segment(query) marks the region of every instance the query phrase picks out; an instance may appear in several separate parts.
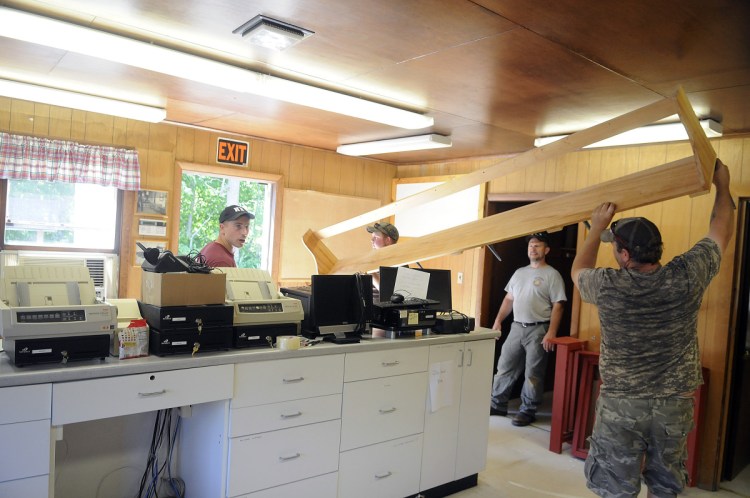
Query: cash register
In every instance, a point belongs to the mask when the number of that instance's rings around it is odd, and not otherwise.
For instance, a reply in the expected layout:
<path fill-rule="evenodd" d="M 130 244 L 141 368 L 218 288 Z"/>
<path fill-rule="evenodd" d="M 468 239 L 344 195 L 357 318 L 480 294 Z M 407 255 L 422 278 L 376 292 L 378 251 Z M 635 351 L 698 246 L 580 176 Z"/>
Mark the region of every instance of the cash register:
<path fill-rule="evenodd" d="M 104 359 L 109 355 L 111 335 L 117 326 L 117 309 L 113 305 L 97 301 L 94 284 L 87 267 L 83 265 L 56 265 L 5 266 L 0 290 L 0 331 L 5 351 L 15 365 L 20 366 L 42 363 L 66 363 L 70 361 L 100 358 Z"/>

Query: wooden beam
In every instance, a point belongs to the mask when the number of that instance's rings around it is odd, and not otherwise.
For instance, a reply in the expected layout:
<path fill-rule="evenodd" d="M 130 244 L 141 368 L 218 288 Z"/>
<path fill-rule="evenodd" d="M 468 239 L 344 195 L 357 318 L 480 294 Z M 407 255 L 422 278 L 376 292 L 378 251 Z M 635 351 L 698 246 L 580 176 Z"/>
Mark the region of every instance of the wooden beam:
<path fill-rule="evenodd" d="M 560 155 L 578 150 L 583 147 L 637 127 L 648 124 L 678 112 L 675 97 L 666 98 L 587 129 L 577 132 L 557 141 L 498 162 L 486 168 L 463 175 L 445 183 L 374 210 L 319 230 L 315 233 L 320 240 L 361 227 L 369 223 L 383 219 L 412 207 L 423 204 L 512 173 Z"/>
<path fill-rule="evenodd" d="M 696 170 L 694 157 L 690 156 L 676 161 L 545 200 L 439 232 L 408 240 L 354 257 L 338 260 L 330 268 L 330 272 L 344 274 L 373 271 L 380 266 L 393 266 L 412 263 L 510 239 L 554 227 L 563 226 L 589 219 L 594 206 L 606 201 L 616 203 L 618 212 L 706 190 L 704 177 Z"/>
<path fill-rule="evenodd" d="M 678 114 L 682 123 L 686 130 L 696 159 L 696 165 L 700 169 L 708 187 L 712 181 L 717 155 L 704 132 L 696 115 L 683 89 L 679 88 L 676 95 L 676 100 L 678 108 Z"/>

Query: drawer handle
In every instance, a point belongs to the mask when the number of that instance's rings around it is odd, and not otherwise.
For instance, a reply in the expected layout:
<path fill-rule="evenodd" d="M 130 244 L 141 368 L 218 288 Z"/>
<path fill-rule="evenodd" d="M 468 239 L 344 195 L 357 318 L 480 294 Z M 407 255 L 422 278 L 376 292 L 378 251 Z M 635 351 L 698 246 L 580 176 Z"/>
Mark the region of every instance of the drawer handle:
<path fill-rule="evenodd" d="M 138 397 L 149 397 L 158 396 L 162 395 L 166 393 L 166 389 L 161 389 L 163 390 L 152 392 L 140 392 L 138 393 Z"/>
<path fill-rule="evenodd" d="M 300 411 L 295 412 L 297 413 L 285 414 L 281 413 L 281 418 L 283 419 L 287 419 L 297 417 L 302 415 L 302 412 Z"/>
<path fill-rule="evenodd" d="M 285 456 L 279 456 L 279 460 L 283 462 L 284 461 L 288 461 L 296 459 L 300 457 L 301 455 L 299 452 L 295 453 L 296 454 Z"/>
<path fill-rule="evenodd" d="M 396 411 L 396 407 L 391 407 L 393 408 L 385 409 L 379 409 L 379 413 L 381 414 L 385 414 L 392 413 Z"/>
<path fill-rule="evenodd" d="M 400 364 L 401 363 L 397 360 L 390 362 L 382 362 L 382 366 L 384 367 L 395 366 Z"/>
<path fill-rule="evenodd" d="M 290 379 L 288 379 L 284 378 L 283 381 L 284 384 L 296 383 L 300 382 L 304 380 L 304 377 L 300 376 L 301 377 Z"/>
<path fill-rule="evenodd" d="M 377 479 L 383 479 L 391 476 L 393 472 L 389 471 L 385 471 L 387 472 L 376 474 L 375 477 Z"/>

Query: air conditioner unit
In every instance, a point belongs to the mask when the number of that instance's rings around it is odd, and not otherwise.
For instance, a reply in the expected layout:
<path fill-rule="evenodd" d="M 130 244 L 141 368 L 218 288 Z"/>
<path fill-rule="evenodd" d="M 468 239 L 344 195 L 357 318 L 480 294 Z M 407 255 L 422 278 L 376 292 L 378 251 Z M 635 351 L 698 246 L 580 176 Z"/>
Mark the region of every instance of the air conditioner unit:
<path fill-rule="evenodd" d="M 104 300 L 118 297 L 119 267 L 119 258 L 116 254 L 55 252 L 29 251 L 0 251 L 0 276 L 4 275 L 4 268 L 8 266 L 47 265 L 83 265 L 87 267 L 94 283 L 97 299 Z"/>

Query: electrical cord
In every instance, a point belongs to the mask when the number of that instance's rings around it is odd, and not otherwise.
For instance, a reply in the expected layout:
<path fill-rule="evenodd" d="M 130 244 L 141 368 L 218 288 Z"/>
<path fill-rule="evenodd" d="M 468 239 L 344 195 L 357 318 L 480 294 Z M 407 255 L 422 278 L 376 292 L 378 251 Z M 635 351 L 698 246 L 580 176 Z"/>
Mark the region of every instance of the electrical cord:
<path fill-rule="evenodd" d="M 174 424 L 174 429 L 172 433 L 173 416 L 174 409 L 157 410 L 146 467 L 142 476 L 137 498 L 158 498 L 159 478 L 166 472 L 167 477 L 162 477 L 162 480 L 167 482 L 177 498 L 183 498 L 185 490 L 185 485 L 183 480 L 172 476 L 171 470 L 173 450 L 181 420 L 179 414 Z M 159 458 L 159 453 L 166 438 L 166 459 L 160 465 Z"/>

